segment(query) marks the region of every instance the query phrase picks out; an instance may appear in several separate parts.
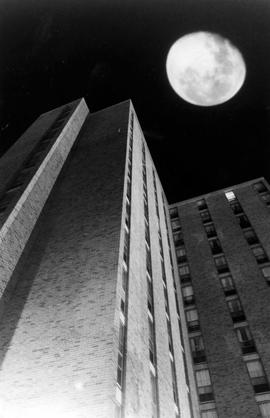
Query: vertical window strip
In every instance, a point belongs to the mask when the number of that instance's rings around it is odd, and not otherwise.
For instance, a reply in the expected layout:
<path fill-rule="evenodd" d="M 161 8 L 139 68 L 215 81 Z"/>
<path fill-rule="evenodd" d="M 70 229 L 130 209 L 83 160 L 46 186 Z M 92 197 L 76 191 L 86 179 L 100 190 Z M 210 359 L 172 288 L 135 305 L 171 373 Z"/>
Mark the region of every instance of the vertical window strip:
<path fill-rule="evenodd" d="M 155 198 L 156 210 L 158 221 L 158 232 L 159 242 L 160 256 L 162 276 L 164 295 L 165 310 L 167 322 L 167 328 L 168 340 L 169 352 L 171 363 L 172 385 L 174 402 L 176 407 L 175 417 L 179 417 L 180 411 L 178 392 L 175 364 L 174 361 L 174 353 L 172 333 L 169 303 L 168 293 L 167 286 L 166 272 L 164 258 L 163 246 L 161 230 L 160 225 L 160 220 L 158 200 L 156 181 L 154 169 L 153 170 L 153 182 L 155 194 Z M 162 194 L 163 206 L 164 211 L 164 198 Z M 165 217 L 165 223 L 166 221 L 166 215 Z"/>
<path fill-rule="evenodd" d="M 121 405 L 117 404 L 116 409 L 119 418 L 124 417 L 125 397 L 125 388 L 126 350 L 127 328 L 128 291 L 129 275 L 130 242 L 131 211 L 131 195 L 132 173 L 133 140 L 133 131 L 134 115 L 132 111 L 131 114 L 130 119 L 128 153 L 127 172 L 127 184 L 125 214 L 124 246 L 123 251 L 122 281 L 123 296 L 120 301 L 120 311 L 124 318 L 120 317 L 118 350 L 117 373 L 117 383 L 122 393 L 123 397 Z"/>
<path fill-rule="evenodd" d="M 145 145 L 142 141 L 142 167 L 143 189 L 144 211 L 145 237 L 146 264 L 147 296 L 148 318 L 149 344 L 149 360 L 153 367 L 153 370 L 150 369 L 150 379 L 152 395 L 152 418 L 159 418 L 160 414 L 159 409 L 158 386 L 157 362 L 156 347 L 155 319 L 154 310 L 154 295 L 153 288 L 152 269 L 151 248 L 151 244 L 149 220 L 148 198 L 147 187 L 146 158 Z"/>
<path fill-rule="evenodd" d="M 234 214 L 238 219 L 241 227 L 243 231 L 243 234 L 247 242 L 250 246 L 252 252 L 258 265 L 260 264 L 264 264 L 269 262 L 269 258 L 259 240 L 256 233 L 253 228 L 250 222 L 238 200 L 233 191 L 231 191 L 224 193 L 227 199 L 231 209 Z M 263 183 L 256 183 L 258 184 L 262 184 L 262 187 L 265 187 Z M 265 284 L 269 284 L 267 279 Z"/>

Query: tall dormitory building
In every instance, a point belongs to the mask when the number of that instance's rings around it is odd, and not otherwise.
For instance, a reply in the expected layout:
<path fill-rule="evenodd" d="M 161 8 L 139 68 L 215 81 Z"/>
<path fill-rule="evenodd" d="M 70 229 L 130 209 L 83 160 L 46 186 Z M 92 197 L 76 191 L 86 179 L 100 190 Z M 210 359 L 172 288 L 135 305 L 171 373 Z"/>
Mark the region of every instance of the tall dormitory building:
<path fill-rule="evenodd" d="M 197 198 L 171 205 L 170 214 L 189 338 L 201 412 L 203 417 L 212 418 L 241 418 L 270 417 L 270 218 L 270 197 L 269 186 L 265 179 L 261 178 Z"/>
<path fill-rule="evenodd" d="M 41 115 L 0 161 L 0 417 L 11 418 L 190 418 L 199 416 L 196 385 L 180 293 L 179 279 L 169 220 L 167 201 L 146 144 L 131 102 L 127 101 L 90 115 L 83 99 Z"/>
<path fill-rule="evenodd" d="M 269 187 L 263 178 L 169 206 L 131 103 L 127 101 L 90 115 L 85 101 L 81 99 L 41 115 L 0 161 L 0 418 L 207 418 L 270 418 L 270 302 L 270 250 Z"/>

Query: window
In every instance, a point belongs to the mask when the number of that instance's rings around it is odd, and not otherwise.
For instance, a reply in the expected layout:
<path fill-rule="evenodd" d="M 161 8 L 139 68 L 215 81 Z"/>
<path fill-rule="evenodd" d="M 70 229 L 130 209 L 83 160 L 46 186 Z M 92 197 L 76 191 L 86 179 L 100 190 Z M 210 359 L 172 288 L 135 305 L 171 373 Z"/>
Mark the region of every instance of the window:
<path fill-rule="evenodd" d="M 257 182 L 259 183 L 255 183 L 253 186 L 255 190 L 259 193 L 262 193 L 268 191 L 264 183 L 262 182 Z"/>
<path fill-rule="evenodd" d="M 255 246 L 257 247 L 252 247 L 252 251 L 255 257 L 257 262 L 260 264 L 268 261 L 268 258 L 264 250 L 261 246 Z"/>
<path fill-rule="evenodd" d="M 230 205 L 232 210 L 235 215 L 242 213 L 243 213 L 243 210 L 240 204 L 236 199 L 235 201 L 230 204 L 232 205 Z"/>
<path fill-rule="evenodd" d="M 251 226 L 249 221 L 246 215 L 243 214 L 238 217 L 239 223 L 241 228 L 247 228 Z"/>
<path fill-rule="evenodd" d="M 182 288 L 183 297 L 184 301 L 184 305 L 187 306 L 193 304 L 194 304 L 195 300 L 194 296 L 193 287 L 190 285 Z"/>
<path fill-rule="evenodd" d="M 244 326 L 246 327 L 241 327 L 236 329 L 236 332 L 238 340 L 240 343 L 240 344 L 242 351 L 243 354 L 248 354 L 254 352 L 256 352 L 256 348 L 253 340 L 248 326 Z"/>
<path fill-rule="evenodd" d="M 262 200 L 267 204 L 265 205 L 270 205 L 270 193 L 268 192 L 266 192 L 260 195 Z"/>
<path fill-rule="evenodd" d="M 260 393 L 264 392 L 269 391 L 269 386 L 260 360 L 254 360 L 246 363 L 249 375 L 251 379 L 252 384 L 256 393 Z"/>
<path fill-rule="evenodd" d="M 220 242 L 218 238 L 214 238 L 216 239 L 209 240 L 209 242 L 212 253 L 213 254 L 215 255 L 223 252 L 222 249 Z"/>
<path fill-rule="evenodd" d="M 119 336 L 118 355 L 117 377 L 117 382 L 120 387 L 122 387 L 123 371 L 123 363 L 124 349 L 124 345 L 125 329 L 124 325 L 120 320 Z"/>
<path fill-rule="evenodd" d="M 145 222 L 145 239 L 148 246 L 150 247 L 150 233 L 149 226 L 147 222 Z"/>
<path fill-rule="evenodd" d="M 209 224 L 205 225 L 205 230 L 208 238 L 215 237 L 217 235 L 216 232 L 214 224 Z"/>
<path fill-rule="evenodd" d="M 169 208 L 170 218 L 172 219 L 178 217 L 178 212 L 177 208 L 171 208 L 170 210 Z"/>
<path fill-rule="evenodd" d="M 174 242 L 175 246 L 178 246 L 183 244 L 183 236 L 182 232 L 177 232 L 179 233 L 175 233 L 173 234 Z"/>
<path fill-rule="evenodd" d="M 128 265 L 129 251 L 129 236 L 127 231 L 125 229 L 124 244 L 124 251 L 123 258 L 126 264 Z"/>
<path fill-rule="evenodd" d="M 202 220 L 203 223 L 206 223 L 211 221 L 211 216 L 208 210 L 207 209 L 200 212 L 200 213 Z"/>
<path fill-rule="evenodd" d="M 248 229 L 243 231 L 245 237 L 249 245 L 250 243 L 250 245 L 257 244 L 259 242 L 256 234 L 254 230 L 252 229 Z"/>
<path fill-rule="evenodd" d="M 147 271 L 151 278 L 152 274 L 152 270 L 151 255 L 150 251 L 146 245 L 146 267 Z"/>
<path fill-rule="evenodd" d="M 236 197 L 233 191 L 227 191 L 229 192 L 225 192 L 225 195 L 228 201 L 231 202 L 235 200 L 236 198 Z"/>
<path fill-rule="evenodd" d="M 198 314 L 197 309 L 194 309 L 186 311 L 186 315 L 188 330 L 191 332 L 199 330 L 200 327 L 199 326 Z"/>
<path fill-rule="evenodd" d="M 214 258 L 215 264 L 218 272 L 221 273 L 229 272 L 229 270 L 225 256 L 219 256 Z"/>
<path fill-rule="evenodd" d="M 198 209 L 201 210 L 207 209 L 207 205 L 205 199 L 202 199 L 198 201 L 197 204 Z"/>
<path fill-rule="evenodd" d="M 128 276 L 128 272 L 127 270 L 123 265 L 122 270 L 122 288 L 125 293 L 127 289 Z"/>
<path fill-rule="evenodd" d="M 154 326 L 152 320 L 148 317 L 149 335 L 149 358 L 152 364 L 155 366 L 155 356 L 154 339 Z"/>
<path fill-rule="evenodd" d="M 245 320 L 245 315 L 243 311 L 242 306 L 239 299 L 238 298 L 228 301 L 228 306 L 233 322 L 240 322 Z"/>
<path fill-rule="evenodd" d="M 173 231 L 176 231 L 180 229 L 181 228 L 180 223 L 181 222 L 177 219 L 173 219 L 175 220 L 171 220 L 173 221 L 171 222 Z"/>
<path fill-rule="evenodd" d="M 201 417 L 202 418 L 218 418 L 218 417 L 217 413 L 215 409 L 211 409 L 213 410 L 203 411 L 202 410 Z"/>
<path fill-rule="evenodd" d="M 222 287 L 223 287 L 224 292 L 226 296 L 228 296 L 236 293 L 236 291 L 235 287 L 234 282 L 231 275 L 227 275 L 220 278 Z"/>
<path fill-rule="evenodd" d="M 147 280 L 147 298 L 148 308 L 149 312 L 153 315 L 153 298 L 152 285 L 148 278 Z"/>
<path fill-rule="evenodd" d="M 185 247 L 180 247 L 176 249 L 177 262 L 180 263 L 186 262 L 187 260 Z"/>
<path fill-rule="evenodd" d="M 264 418 L 270 418 L 270 402 L 267 402 L 259 404 L 259 408 L 262 416 Z"/>
<path fill-rule="evenodd" d="M 265 278 L 268 282 L 269 284 L 270 282 L 270 265 L 268 266 L 266 266 L 261 269 L 262 271 L 262 273 Z"/>
<path fill-rule="evenodd" d="M 189 266 L 187 263 L 186 265 L 182 265 L 178 268 L 181 281 L 186 277 L 190 277 L 190 273 Z"/>
<path fill-rule="evenodd" d="M 206 361 L 203 339 L 201 335 L 198 336 L 190 338 L 190 343 L 193 360 L 195 364 L 197 364 L 202 363 Z"/>
<path fill-rule="evenodd" d="M 208 369 L 204 369 L 195 372 L 196 374 L 196 380 L 198 388 L 199 398 L 200 402 L 206 402 L 210 401 L 214 399 L 213 396 L 211 382 L 209 373 Z"/>

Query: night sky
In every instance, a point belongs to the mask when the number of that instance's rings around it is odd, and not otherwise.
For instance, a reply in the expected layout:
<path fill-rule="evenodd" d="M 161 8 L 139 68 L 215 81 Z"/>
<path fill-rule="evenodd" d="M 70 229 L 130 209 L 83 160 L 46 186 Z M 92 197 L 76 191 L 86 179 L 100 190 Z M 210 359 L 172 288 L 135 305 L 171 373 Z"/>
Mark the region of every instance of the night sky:
<path fill-rule="evenodd" d="M 39 114 L 83 96 L 92 112 L 130 98 L 133 102 L 167 196 L 171 203 L 262 176 L 270 180 L 270 4 L 269 0 L 84 0 L 45 1 L 41 0 L 0 0 L 1 53 L 0 76 L 0 103 L 1 155 L 17 139 Z M 169 48 L 179 37 L 195 31 L 205 31 L 217 33 L 230 40 L 241 52 L 246 63 L 247 75 L 243 87 L 233 99 L 221 105 L 209 107 L 195 106 L 184 101 L 171 89 L 167 78 L 165 64 Z"/>

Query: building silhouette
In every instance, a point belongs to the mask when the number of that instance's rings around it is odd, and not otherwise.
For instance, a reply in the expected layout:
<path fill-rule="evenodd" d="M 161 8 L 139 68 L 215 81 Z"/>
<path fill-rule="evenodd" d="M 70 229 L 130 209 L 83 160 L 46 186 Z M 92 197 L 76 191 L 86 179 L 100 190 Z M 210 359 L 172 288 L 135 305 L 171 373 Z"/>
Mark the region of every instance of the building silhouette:
<path fill-rule="evenodd" d="M 131 102 L 127 101 L 91 114 L 84 100 L 80 99 L 41 115 L 0 160 L 0 418 L 7 418 L 63 418 L 241 418 L 270 417 L 269 369 L 270 365 L 269 285 L 270 281 L 270 231 L 269 214 L 270 194 L 264 178 L 169 206 Z"/>

